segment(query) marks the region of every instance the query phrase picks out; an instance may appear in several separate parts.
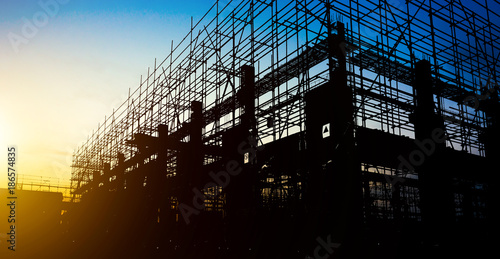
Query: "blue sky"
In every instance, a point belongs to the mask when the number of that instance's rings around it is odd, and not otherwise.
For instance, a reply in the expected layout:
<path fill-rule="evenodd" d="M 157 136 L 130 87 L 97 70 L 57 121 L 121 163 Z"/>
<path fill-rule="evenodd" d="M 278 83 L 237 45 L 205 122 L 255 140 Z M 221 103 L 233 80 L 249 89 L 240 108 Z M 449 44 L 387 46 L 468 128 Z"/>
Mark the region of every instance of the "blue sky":
<path fill-rule="evenodd" d="M 72 152 L 100 122 L 126 99 L 129 88 L 135 89 L 139 85 L 140 76 L 147 74 L 147 68 L 153 66 L 155 58 L 162 61 L 169 53 L 171 42 L 177 43 L 189 32 L 192 15 L 196 23 L 211 6 L 213 1 L 186 0 L 180 1 L 139 1 L 55 0 L 0 0 L 0 157 L 6 157 L 7 145 L 18 146 L 18 172 L 27 175 L 40 175 L 62 179 L 69 179 Z M 0 176 L 0 188 L 5 184 L 5 177 Z"/>

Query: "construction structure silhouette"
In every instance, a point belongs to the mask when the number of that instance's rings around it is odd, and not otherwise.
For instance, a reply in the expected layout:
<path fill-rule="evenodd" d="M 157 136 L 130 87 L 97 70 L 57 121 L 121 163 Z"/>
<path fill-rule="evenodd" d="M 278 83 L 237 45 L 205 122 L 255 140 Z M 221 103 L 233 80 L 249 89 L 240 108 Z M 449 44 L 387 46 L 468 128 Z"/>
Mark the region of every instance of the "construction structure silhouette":
<path fill-rule="evenodd" d="M 72 177 L 73 208 L 67 212 L 69 252 L 73 258 L 264 258 L 421 258 L 425 256 L 482 256 L 493 244 L 489 237 L 497 232 L 497 181 L 493 181 L 500 146 L 499 131 L 498 61 L 500 53 L 500 3 L 496 1 L 372 1 L 253 0 L 223 4 L 217 0 L 201 21 L 194 23 L 183 41 L 172 47 L 169 55 L 153 67 L 124 103 L 108 116 L 74 154 Z"/>

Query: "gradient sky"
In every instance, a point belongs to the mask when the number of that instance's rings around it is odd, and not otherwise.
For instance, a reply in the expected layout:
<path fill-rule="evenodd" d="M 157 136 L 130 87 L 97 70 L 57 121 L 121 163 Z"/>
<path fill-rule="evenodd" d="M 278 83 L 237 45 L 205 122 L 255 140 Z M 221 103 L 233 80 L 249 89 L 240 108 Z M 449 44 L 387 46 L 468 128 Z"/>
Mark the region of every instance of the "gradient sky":
<path fill-rule="evenodd" d="M 172 39 L 176 45 L 190 30 L 191 15 L 197 22 L 215 1 L 190 0 L 176 1 L 169 0 L 144 2 L 127 0 L 113 1 L 79 0 L 0 0 L 0 156 L 7 167 L 7 146 L 16 145 L 18 150 L 17 172 L 21 174 L 43 176 L 68 181 L 70 177 L 72 153 L 99 123 L 126 99 L 129 88 L 135 89 L 139 84 L 140 76 L 147 74 L 147 68 L 153 66 L 155 58 L 162 60 L 168 55 Z M 6 186 L 7 171 L 0 172 L 0 188 Z M 39 3 L 53 3 L 48 10 Z M 29 24 L 35 25 L 37 32 L 29 31 Z M 12 43 L 13 39 L 22 39 L 16 44 Z M 219 1 L 223 4 L 228 1 Z"/>

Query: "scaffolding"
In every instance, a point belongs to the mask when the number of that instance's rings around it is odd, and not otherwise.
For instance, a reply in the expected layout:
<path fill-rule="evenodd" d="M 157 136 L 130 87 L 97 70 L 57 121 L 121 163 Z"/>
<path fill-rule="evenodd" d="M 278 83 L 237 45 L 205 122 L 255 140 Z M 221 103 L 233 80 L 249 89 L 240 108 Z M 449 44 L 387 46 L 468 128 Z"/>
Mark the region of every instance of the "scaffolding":
<path fill-rule="evenodd" d="M 497 126 L 500 38 L 499 15 L 500 1 L 397 1 L 295 0 L 287 1 L 253 0 L 249 1 L 231 1 L 224 5 L 216 1 L 200 21 L 191 23 L 191 29 L 180 43 L 171 45 L 170 55 L 149 70 L 137 89 L 130 91 L 127 100 L 100 124 L 73 156 L 72 182 L 73 200 L 77 201 L 100 186 L 112 183 L 108 191 L 132 188 L 132 179 L 147 188 L 158 177 L 148 173 L 132 178 L 141 168 L 148 171 L 162 163 L 159 176 L 169 179 L 181 179 L 178 169 L 183 163 L 182 154 L 195 139 L 192 126 L 200 124 L 203 167 L 216 169 L 224 155 L 224 136 L 241 125 L 252 125 L 249 132 L 258 139 L 254 147 L 265 149 L 258 163 L 258 203 L 260 208 L 277 213 L 299 210 L 307 198 L 306 184 L 311 175 L 309 167 L 300 163 L 301 155 L 283 150 L 283 146 L 299 150 L 310 148 L 307 138 L 307 110 L 313 102 L 306 99 L 330 83 L 345 63 L 347 85 L 352 91 L 352 127 L 359 155 L 360 189 L 362 193 L 364 222 L 421 221 L 421 198 L 418 172 L 398 170 L 399 155 L 407 157 L 415 148 L 414 139 L 421 139 L 428 127 L 442 129 L 447 137 L 441 149 L 453 159 L 433 163 L 444 164 L 459 158 L 471 161 L 468 165 L 487 164 L 487 158 L 499 151 L 489 145 L 499 140 L 490 134 Z M 480 173 L 450 177 L 460 187 L 454 190 L 455 216 L 460 221 L 467 206 L 462 197 L 476 193 L 472 218 L 478 222 L 485 218 L 483 197 L 489 178 Z M 229 200 L 221 186 L 202 189 L 206 195 L 214 198 L 205 200 L 207 211 L 214 211 L 225 218 Z M 254 121 L 247 124 L 249 114 L 245 78 L 252 74 L 244 69 L 249 66 L 254 68 Z M 429 63 L 429 80 L 424 82 L 432 91 L 425 98 L 425 89 L 418 91 L 418 63 L 423 60 Z M 179 197 L 170 193 L 168 202 L 179 220 Z M 430 112 L 419 108 L 426 98 L 430 98 Z M 160 145 L 162 126 L 168 139 Z M 417 128 L 426 120 L 433 121 L 421 130 Z M 317 100 L 323 103 L 334 102 L 334 98 Z M 160 187 L 174 189 L 183 187 L 170 185 Z M 332 48 L 342 54 L 332 55 Z"/>
<path fill-rule="evenodd" d="M 69 182 L 63 183 L 59 181 L 61 179 L 43 176 L 28 175 L 20 174 L 18 178 L 17 177 L 16 188 L 18 190 L 40 191 L 43 192 L 59 192 L 63 194 L 63 200 L 68 202 L 72 199 L 71 188 Z"/>

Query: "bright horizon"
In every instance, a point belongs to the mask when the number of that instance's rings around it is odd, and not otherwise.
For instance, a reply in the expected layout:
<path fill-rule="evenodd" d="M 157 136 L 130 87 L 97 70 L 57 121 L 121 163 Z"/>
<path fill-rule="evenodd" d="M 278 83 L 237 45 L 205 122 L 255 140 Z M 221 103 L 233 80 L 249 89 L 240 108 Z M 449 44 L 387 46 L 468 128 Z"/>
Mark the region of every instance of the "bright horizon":
<path fill-rule="evenodd" d="M 17 147 L 17 173 L 24 175 L 42 176 L 62 184 L 69 183 L 73 151 L 84 142 L 105 116 L 109 116 L 128 96 L 129 88 L 133 90 L 138 87 L 141 75 L 146 75 L 148 67 L 153 67 L 155 57 L 161 61 L 168 55 L 172 40 L 176 45 L 189 32 L 192 15 L 195 22 L 201 18 L 214 2 L 197 0 L 175 1 L 133 1 L 41 0 L 42 5 L 36 0 L 21 0 L 13 2 L 1 2 L 0 8 L 0 156 L 7 166 L 7 146 L 13 145 Z M 0 175 L 0 189 L 7 186 L 7 172 Z M 219 1 L 222 6 L 228 1 Z"/>

